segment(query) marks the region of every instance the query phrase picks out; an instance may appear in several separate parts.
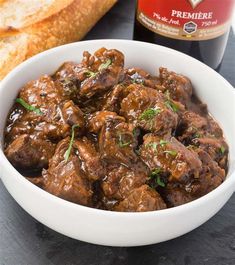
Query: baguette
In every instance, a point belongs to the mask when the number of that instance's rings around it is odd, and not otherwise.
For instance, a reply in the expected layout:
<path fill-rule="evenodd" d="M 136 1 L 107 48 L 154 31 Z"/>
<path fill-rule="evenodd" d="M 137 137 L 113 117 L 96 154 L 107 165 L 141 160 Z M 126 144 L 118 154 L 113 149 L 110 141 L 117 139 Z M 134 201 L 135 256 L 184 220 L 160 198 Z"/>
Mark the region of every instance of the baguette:
<path fill-rule="evenodd" d="M 27 34 L 20 34 L 13 36 L 2 39 L 0 39 L 0 80 L 11 70 L 16 66 L 22 62 L 27 58 L 27 42 L 28 44 Z"/>
<path fill-rule="evenodd" d="M 5 0 L 4 3 L 0 1 L 0 37 L 8 36 L 16 33 L 20 31 L 21 29 L 34 24 L 47 18 L 65 8 L 73 2 L 73 0 L 30 0 L 30 4 L 28 0 Z"/>
<path fill-rule="evenodd" d="M 12 26 L 14 24 L 8 24 L 0 23 L 0 55 L 5 54 L 0 60 L 0 80 L 11 70 L 18 64 L 24 60 L 38 53 L 50 48 L 64 44 L 82 39 L 85 35 L 94 25 L 114 4 L 118 0 L 67 0 L 69 1 L 62 0 L 58 1 L 50 0 L 52 5 L 55 2 L 60 2 L 58 7 L 48 6 L 44 11 L 40 10 L 38 11 L 39 17 L 35 12 L 33 17 L 27 13 L 24 17 Z M 0 7 L 8 3 L 10 1 L 7 1 L 0 5 Z M 23 0 L 12 0 L 17 2 Z M 52 9 L 54 13 L 52 15 Z M 43 2 L 44 0 L 39 0 Z"/>

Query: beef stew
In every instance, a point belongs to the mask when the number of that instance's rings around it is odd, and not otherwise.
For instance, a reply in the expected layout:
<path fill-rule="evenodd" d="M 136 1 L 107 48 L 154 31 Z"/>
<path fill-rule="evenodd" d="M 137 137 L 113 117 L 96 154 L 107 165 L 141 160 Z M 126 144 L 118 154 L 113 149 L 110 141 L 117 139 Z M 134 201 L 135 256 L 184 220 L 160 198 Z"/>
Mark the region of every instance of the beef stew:
<path fill-rule="evenodd" d="M 139 68 L 124 68 L 124 56 L 119 50 L 102 48 L 92 55 L 84 51 L 82 63 L 66 62 L 51 76 L 45 75 L 36 80 L 29 82 L 22 87 L 8 117 L 5 130 L 5 154 L 14 167 L 31 182 L 54 195 L 74 203 L 105 210 L 133 212 L 153 211 L 181 205 L 201 197 L 219 186 L 225 179 L 228 160 L 228 148 L 221 129 L 217 123 L 209 114 L 206 106 L 196 97 L 190 80 L 184 76 L 170 71 L 163 67 L 159 68 L 159 76 L 153 76 Z"/>

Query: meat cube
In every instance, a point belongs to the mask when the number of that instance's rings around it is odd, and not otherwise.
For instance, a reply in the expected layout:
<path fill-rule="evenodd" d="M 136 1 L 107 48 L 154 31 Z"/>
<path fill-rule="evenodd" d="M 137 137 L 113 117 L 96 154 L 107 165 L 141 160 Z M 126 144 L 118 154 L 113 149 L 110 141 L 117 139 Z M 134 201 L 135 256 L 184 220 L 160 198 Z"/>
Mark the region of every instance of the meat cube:
<path fill-rule="evenodd" d="M 95 94 L 104 91 L 117 84 L 123 77 L 124 55 L 120 52 L 114 49 L 109 50 L 102 48 L 94 53 L 94 57 L 89 57 L 87 64 L 90 75 L 87 79 L 82 82 L 80 90 L 80 95 L 90 98 Z"/>
<path fill-rule="evenodd" d="M 222 138 L 217 138 L 209 136 L 205 136 L 204 138 L 203 136 L 198 138 L 193 139 L 192 144 L 193 144 L 199 147 L 210 155 L 211 158 L 217 162 L 220 166 L 221 167 L 225 169 L 227 166 L 228 161 L 227 160 L 227 156 L 224 155 L 227 154 L 228 154 L 228 146 L 224 139 Z"/>
<path fill-rule="evenodd" d="M 135 189 L 131 192 L 127 198 L 122 201 L 116 206 L 114 208 L 115 211 L 128 212 L 141 212 L 158 210 L 165 209 L 166 207 L 165 203 L 161 197 L 156 191 L 152 189 L 147 185 L 143 185 L 140 187 Z"/>
<path fill-rule="evenodd" d="M 161 138 L 152 134 L 148 134 L 144 136 L 144 143 L 141 148 L 140 155 L 142 159 L 149 167 L 152 170 L 156 168 L 160 168 L 165 172 L 170 172 L 169 182 L 174 182 L 187 183 L 191 179 L 198 178 L 200 170 L 202 164 L 198 156 L 195 152 L 188 149 L 175 138 L 171 137 Z"/>
<path fill-rule="evenodd" d="M 89 131 L 94 133 L 98 133 L 106 122 L 107 121 L 112 119 L 115 120 L 119 120 L 120 122 L 124 122 L 125 120 L 123 117 L 119 116 L 114 112 L 108 111 L 100 111 L 93 113 L 88 119 L 88 126 L 87 126 Z"/>
<path fill-rule="evenodd" d="M 137 84 L 141 84 L 147 87 L 156 88 L 160 85 L 160 80 L 158 77 L 154 76 L 152 76 L 147 72 L 142 69 L 138 68 L 129 68 L 125 70 L 125 78 L 124 82 L 129 84 L 133 83 Z"/>
<path fill-rule="evenodd" d="M 138 126 L 147 131 L 150 131 L 155 133 L 164 134 L 169 131 L 175 130 L 178 120 L 178 116 L 167 103 L 168 101 L 166 97 L 161 93 L 154 89 L 137 85 L 133 85 L 128 89 L 132 90 L 126 98 L 124 98 L 121 104 L 121 113 L 128 121 L 136 126 Z"/>
<path fill-rule="evenodd" d="M 132 190 L 141 186 L 146 183 L 148 175 L 148 170 L 144 164 L 140 161 L 137 164 L 133 165 L 133 169 L 130 169 L 122 165 L 121 165 L 117 168 L 115 167 L 107 173 L 106 177 L 104 179 L 101 184 L 104 195 L 108 198 L 114 200 L 114 199 L 118 200 L 122 200 L 128 196 Z"/>
<path fill-rule="evenodd" d="M 82 63 L 68 62 L 64 62 L 55 73 L 53 77 L 54 77 L 54 79 L 63 81 L 64 79 L 66 82 L 66 78 L 68 81 L 75 80 L 73 81 L 77 80 L 81 81 L 86 78 L 86 75 L 84 73 L 83 68 L 84 70 L 84 66 Z"/>
<path fill-rule="evenodd" d="M 42 131 L 44 135 L 46 135 L 49 139 L 53 139 L 53 141 L 58 140 L 71 134 L 71 128 L 74 124 L 79 126 L 79 130 L 81 133 L 85 126 L 85 122 L 84 115 L 80 108 L 71 101 L 64 101 L 57 105 L 53 104 L 49 104 L 44 111 L 43 122 L 38 124 L 35 128 L 35 130 Z"/>
<path fill-rule="evenodd" d="M 191 143 L 192 139 L 200 137 L 204 132 L 208 125 L 207 119 L 204 117 L 194 112 L 190 111 L 186 111 L 181 115 L 181 119 L 179 124 L 178 125 L 177 132 L 179 140 L 185 143 Z"/>
<path fill-rule="evenodd" d="M 22 134 L 35 135 L 39 138 L 53 140 L 53 142 L 59 141 L 62 138 L 71 135 L 71 128 L 74 124 L 79 125 L 80 129 L 79 131 L 82 132 L 83 127 L 85 126 L 85 122 L 84 118 L 83 113 L 72 101 L 64 101 L 58 104 L 49 103 L 41 108 L 43 115 L 38 115 L 32 112 L 25 112 L 19 120 L 12 125 L 8 132 L 7 138 L 9 143 L 16 138 Z"/>
<path fill-rule="evenodd" d="M 42 174 L 44 181 L 44 189 L 50 193 L 54 195 L 69 201 L 80 204 L 90 206 L 92 205 L 92 191 L 91 186 L 85 175 L 83 171 L 78 157 L 75 152 L 76 152 L 75 148 L 72 149 L 68 161 L 65 160 L 65 154 L 68 149 L 70 138 L 65 138 L 57 145 L 56 149 L 55 154 L 50 161 L 48 170 L 44 170 Z"/>
<path fill-rule="evenodd" d="M 86 98 L 90 98 L 96 94 L 99 94 L 106 91 L 110 88 L 118 83 L 123 77 L 124 57 L 122 53 L 114 49 L 108 50 L 104 48 L 101 48 L 92 55 L 84 51 L 82 63 L 78 64 L 72 62 L 68 62 L 58 69 L 54 76 L 61 83 L 64 88 L 65 92 L 69 92 L 70 96 L 72 94 L 74 99 L 82 97 Z"/>
<path fill-rule="evenodd" d="M 199 148 L 194 150 L 196 151 L 200 159 L 202 164 L 200 168 L 200 173 L 198 178 L 192 179 L 186 183 L 182 185 L 177 184 L 173 183 L 168 183 L 167 187 L 162 190 L 161 194 L 169 207 L 172 207 L 184 204 L 202 196 L 208 193 L 220 185 L 224 181 L 225 177 L 225 171 L 219 167 L 217 163 L 211 159 L 211 158 L 206 152 Z"/>
<path fill-rule="evenodd" d="M 115 163 L 122 163 L 125 165 L 130 166 L 138 160 L 138 158 L 134 151 L 137 145 L 137 141 L 134 135 L 134 127 L 131 125 L 124 122 L 120 122 L 119 120 L 107 120 L 105 124 L 102 128 L 99 134 L 99 150 L 101 154 L 102 160 L 103 158 L 106 162 Z"/>
<path fill-rule="evenodd" d="M 173 207 L 182 205 L 191 201 L 195 199 L 195 197 L 190 193 L 185 190 L 187 188 L 183 187 L 178 187 L 174 185 L 170 184 L 168 184 L 166 188 L 165 187 L 161 194 L 168 207 Z"/>
<path fill-rule="evenodd" d="M 102 106 L 102 110 L 107 111 L 109 111 L 119 113 L 120 111 L 120 105 L 122 100 L 126 95 L 126 88 L 123 84 L 119 85 L 118 83 L 109 94 L 103 107 Z"/>
<path fill-rule="evenodd" d="M 65 99 L 67 98 L 63 96 L 63 92 L 60 86 L 57 86 L 51 77 L 47 75 L 45 75 L 39 78 L 39 79 L 28 82 L 21 90 L 19 94 L 19 97 L 29 104 L 35 107 L 40 107 L 48 104 L 49 103 L 54 103 L 56 104 L 60 102 Z"/>
<path fill-rule="evenodd" d="M 24 134 L 22 134 L 10 143 L 6 149 L 5 153 L 7 157 L 14 167 L 21 169 L 29 169 L 38 170 L 47 167 L 49 159 L 53 156 L 55 148 L 54 144 L 47 140 L 38 138 L 35 136 L 31 136 Z"/>
<path fill-rule="evenodd" d="M 190 80 L 186 77 L 185 76 L 168 71 L 166 68 L 160 67 L 159 69 L 160 75 L 161 85 L 166 88 L 164 89 L 169 91 L 171 98 L 182 103 L 183 104 L 188 107 L 191 99 L 192 93 L 192 85 Z"/>
<path fill-rule="evenodd" d="M 83 139 L 79 139 L 74 142 L 74 147 L 77 151 L 77 155 L 78 155 L 81 162 L 82 162 L 83 168 L 87 176 L 90 180 L 97 180 L 101 178 L 105 175 L 105 170 L 102 164 L 100 157 L 100 155 L 96 150 L 92 142 L 85 137 L 81 138 Z"/>
<path fill-rule="evenodd" d="M 202 165 L 200 169 L 200 174 L 198 179 L 194 179 L 194 180 L 185 185 L 185 189 L 189 194 L 195 198 L 201 197 L 202 196 L 208 193 L 217 187 L 224 181 L 225 177 L 225 171 L 219 167 L 217 163 L 211 159 L 211 158 L 206 152 L 199 148 L 194 151 L 198 153 L 199 158 L 201 159 Z"/>

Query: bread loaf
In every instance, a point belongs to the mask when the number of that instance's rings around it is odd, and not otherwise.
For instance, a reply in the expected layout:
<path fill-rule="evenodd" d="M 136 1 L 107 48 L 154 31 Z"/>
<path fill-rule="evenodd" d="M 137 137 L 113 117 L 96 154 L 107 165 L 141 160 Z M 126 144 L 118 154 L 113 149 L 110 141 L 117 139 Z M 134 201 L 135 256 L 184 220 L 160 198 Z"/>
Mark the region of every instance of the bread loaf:
<path fill-rule="evenodd" d="M 11 70 L 17 65 L 26 59 L 40 52 L 53 47 L 82 39 L 84 36 L 94 25 L 114 4 L 118 0 L 30 0 L 0 0 L 0 28 L 0 80 Z"/>

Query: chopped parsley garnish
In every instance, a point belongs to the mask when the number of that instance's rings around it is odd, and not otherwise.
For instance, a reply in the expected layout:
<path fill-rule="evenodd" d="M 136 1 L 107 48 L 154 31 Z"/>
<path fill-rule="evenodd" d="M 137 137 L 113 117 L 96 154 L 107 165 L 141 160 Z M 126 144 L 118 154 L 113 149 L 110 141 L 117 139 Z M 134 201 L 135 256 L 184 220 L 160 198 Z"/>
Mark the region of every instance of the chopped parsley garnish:
<path fill-rule="evenodd" d="M 145 110 L 139 117 L 140 120 L 144 120 L 148 121 L 153 119 L 156 115 L 160 113 L 162 111 L 158 108 L 156 109 L 154 108 L 149 108 Z"/>
<path fill-rule="evenodd" d="M 165 100 L 165 105 L 174 112 L 178 112 L 179 108 L 173 101 L 169 100 L 167 100 L 166 102 Z"/>
<path fill-rule="evenodd" d="M 163 147 L 167 144 L 169 143 L 169 142 L 161 139 L 160 142 L 161 147 Z"/>
<path fill-rule="evenodd" d="M 220 153 L 223 154 L 225 153 L 225 149 L 222 145 L 220 148 Z"/>
<path fill-rule="evenodd" d="M 177 151 L 173 150 L 166 150 L 163 152 L 172 156 L 175 156 L 179 153 Z"/>
<path fill-rule="evenodd" d="M 173 101 L 170 97 L 170 94 L 168 90 L 165 92 L 165 94 L 167 98 L 167 100 L 165 102 L 166 107 L 167 107 L 173 111 L 174 112 L 178 112 L 179 108 Z"/>
<path fill-rule="evenodd" d="M 158 176 L 156 180 L 157 184 L 162 187 L 165 187 L 165 183 L 163 182 L 159 176 Z"/>
<path fill-rule="evenodd" d="M 145 143 L 145 147 L 151 147 L 156 151 L 157 151 L 157 147 L 159 144 L 162 148 L 163 147 L 167 144 L 169 143 L 169 142 L 162 139 L 161 139 L 159 143 L 154 142 L 150 142 L 146 144 Z"/>
<path fill-rule="evenodd" d="M 158 186 L 165 187 L 165 183 L 162 180 L 160 176 L 161 171 L 162 172 L 161 168 L 156 168 L 153 170 L 152 171 L 149 177 L 150 180 L 154 181 L 151 185 L 152 188 L 156 188 Z"/>
<path fill-rule="evenodd" d="M 74 140 L 75 134 L 75 129 L 81 127 L 77 124 L 76 124 L 72 126 L 72 130 L 71 137 L 70 141 L 69 146 L 65 153 L 65 161 L 68 162 L 71 152 Z"/>
<path fill-rule="evenodd" d="M 146 143 L 145 147 L 151 147 L 155 150 L 157 150 L 158 143 L 154 142 L 151 142 L 147 144 Z"/>
<path fill-rule="evenodd" d="M 104 70 L 102 69 L 107 69 L 112 63 L 111 59 L 108 59 L 105 63 L 101 64 L 98 69 L 98 72 L 96 72 L 90 71 L 88 68 L 84 73 L 89 77 L 95 77 L 99 72 L 100 71 Z"/>
<path fill-rule="evenodd" d="M 161 168 L 156 168 L 154 169 L 153 169 L 150 175 L 150 178 L 157 176 L 161 173 L 162 169 L 161 171 Z"/>
<path fill-rule="evenodd" d="M 88 77 L 95 77 L 98 73 L 99 72 L 95 72 L 88 70 L 86 70 L 85 73 Z"/>
<path fill-rule="evenodd" d="M 112 63 L 111 59 L 107 59 L 107 61 L 99 66 L 98 71 L 100 71 L 104 69 L 107 69 Z"/>
<path fill-rule="evenodd" d="M 33 106 L 29 104 L 22 99 L 21 98 L 17 98 L 16 101 L 16 102 L 20 104 L 26 109 L 29 111 L 33 111 L 34 112 L 38 115 L 42 115 L 43 113 L 40 109 Z"/>
<path fill-rule="evenodd" d="M 124 147 L 128 146 L 133 142 L 131 141 L 125 141 L 124 136 L 124 134 L 120 133 L 118 136 L 118 141 L 119 147 L 123 148 Z"/>
<path fill-rule="evenodd" d="M 200 138 L 201 136 L 197 131 L 195 134 L 194 132 L 193 138 Z"/>

